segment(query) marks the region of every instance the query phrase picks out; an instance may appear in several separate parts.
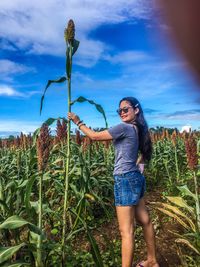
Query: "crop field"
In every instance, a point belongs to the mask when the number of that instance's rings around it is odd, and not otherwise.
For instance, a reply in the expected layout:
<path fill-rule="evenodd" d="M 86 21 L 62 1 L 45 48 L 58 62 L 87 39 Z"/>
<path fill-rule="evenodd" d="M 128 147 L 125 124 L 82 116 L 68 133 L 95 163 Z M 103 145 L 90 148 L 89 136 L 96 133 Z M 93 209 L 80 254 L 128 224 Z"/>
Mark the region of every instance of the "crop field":
<path fill-rule="evenodd" d="M 67 152 L 67 125 L 64 120 L 57 120 L 56 136 L 52 136 L 48 124 L 44 124 L 36 134 L 32 136 L 23 134 L 15 139 L 1 139 L 0 145 L 0 266 L 67 266 L 120 266 L 120 239 L 117 227 L 113 198 L 113 179 L 112 175 L 114 160 L 114 149 L 111 141 L 95 142 L 77 132 L 70 137 L 70 159 Z M 146 196 L 148 209 L 150 209 L 156 234 L 158 255 L 160 266 L 200 266 L 200 214 L 199 191 L 199 148 L 200 132 L 194 132 L 181 134 L 175 131 L 171 132 L 165 129 L 161 131 L 151 131 L 151 136 L 153 143 L 153 157 L 149 164 L 145 166 L 145 175 L 147 182 L 147 192 Z M 145 253 L 142 231 L 139 225 L 136 231 L 135 262 Z M 168 246 L 168 254 L 164 248 Z"/>

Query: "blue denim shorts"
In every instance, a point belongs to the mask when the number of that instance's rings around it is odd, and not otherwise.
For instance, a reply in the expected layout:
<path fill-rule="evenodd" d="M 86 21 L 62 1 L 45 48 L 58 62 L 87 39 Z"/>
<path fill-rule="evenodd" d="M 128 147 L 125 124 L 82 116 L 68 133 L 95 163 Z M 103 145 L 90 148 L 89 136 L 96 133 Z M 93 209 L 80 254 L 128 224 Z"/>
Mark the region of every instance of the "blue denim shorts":
<path fill-rule="evenodd" d="M 139 172 L 141 171 L 135 170 L 137 171 L 133 171 L 122 174 L 116 175 L 114 175 L 114 190 L 115 202 L 115 206 L 126 206 L 137 205 L 139 201 L 144 195 L 146 188 L 145 177 Z"/>

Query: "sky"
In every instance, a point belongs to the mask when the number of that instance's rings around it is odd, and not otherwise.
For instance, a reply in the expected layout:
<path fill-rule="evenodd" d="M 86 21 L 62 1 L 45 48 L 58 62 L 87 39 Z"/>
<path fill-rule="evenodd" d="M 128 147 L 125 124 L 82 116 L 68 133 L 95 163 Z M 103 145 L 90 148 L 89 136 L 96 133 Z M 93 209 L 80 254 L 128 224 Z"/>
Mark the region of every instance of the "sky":
<path fill-rule="evenodd" d="M 69 19 L 73 19 L 76 26 L 76 39 L 80 41 L 80 45 L 73 59 L 72 82 L 72 101 L 81 95 L 101 105 L 105 111 L 109 127 L 121 122 L 116 112 L 120 99 L 126 96 L 134 96 L 140 101 L 149 127 L 163 126 L 169 128 L 176 127 L 180 130 L 183 125 L 191 125 L 193 129 L 200 129 L 200 110 L 199 106 L 200 100 L 199 86 L 187 68 L 187 63 L 174 46 L 170 38 L 170 28 L 162 18 L 162 11 L 154 7 L 151 1 L 137 0 L 44 0 L 0 0 L 0 123 L 0 137 L 19 134 L 20 132 L 29 133 L 41 126 L 43 122 L 49 118 L 67 117 L 67 83 L 52 85 L 48 90 L 44 102 L 42 114 L 39 113 L 41 97 L 48 80 L 65 76 L 66 44 L 64 40 L 64 30 Z M 105 123 L 101 114 L 90 103 L 77 103 L 71 108 L 90 128 L 105 127 Z"/>

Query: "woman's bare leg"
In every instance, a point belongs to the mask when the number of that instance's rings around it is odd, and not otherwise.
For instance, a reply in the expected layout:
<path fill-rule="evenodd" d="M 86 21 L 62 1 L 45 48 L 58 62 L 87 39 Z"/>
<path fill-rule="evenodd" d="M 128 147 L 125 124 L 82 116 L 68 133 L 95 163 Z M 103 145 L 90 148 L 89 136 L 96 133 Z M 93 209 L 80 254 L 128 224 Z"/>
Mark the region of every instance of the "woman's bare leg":
<path fill-rule="evenodd" d="M 135 207 L 133 206 L 117 206 L 116 208 L 118 221 L 119 225 L 119 228 L 122 240 L 122 267 L 131 267 L 133 262 L 133 258 L 134 240 L 134 227 Z"/>
<path fill-rule="evenodd" d="M 159 266 L 156 259 L 155 238 L 155 236 L 153 226 L 150 218 L 146 208 L 144 199 L 142 198 L 139 202 L 137 206 L 135 208 L 135 217 L 138 222 L 141 223 L 143 229 L 144 237 L 147 247 L 147 261 L 143 261 L 142 264 L 144 267 L 148 266 L 149 267 L 159 267 Z"/>

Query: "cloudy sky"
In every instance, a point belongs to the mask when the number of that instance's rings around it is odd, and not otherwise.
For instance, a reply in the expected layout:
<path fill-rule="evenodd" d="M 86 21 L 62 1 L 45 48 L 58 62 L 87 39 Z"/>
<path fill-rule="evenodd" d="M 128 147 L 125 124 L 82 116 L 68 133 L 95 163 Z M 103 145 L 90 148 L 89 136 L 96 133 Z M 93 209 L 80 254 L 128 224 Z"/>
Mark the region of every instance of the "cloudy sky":
<path fill-rule="evenodd" d="M 200 97 L 195 82 L 191 74 L 186 69 L 187 64 L 172 45 L 168 38 L 170 34 L 170 28 L 160 17 L 162 11 L 153 9 L 151 5 L 142 0 L 108 0 L 36 0 L 32 1 L 22 0 L 0 0 L 0 7 L 0 136 L 15 134 L 22 131 L 27 133 L 32 132 L 50 117 L 56 118 L 66 116 L 67 108 L 67 89 L 66 84 L 54 85 L 48 89 L 44 104 L 42 115 L 39 114 L 40 99 L 48 79 L 55 79 L 65 75 L 65 51 L 66 47 L 63 33 L 67 22 L 71 17 L 76 25 L 76 37 L 80 42 L 80 46 L 73 59 L 72 90 L 72 99 L 83 96 L 102 105 L 106 113 L 109 126 L 120 122 L 116 110 L 120 99 L 125 96 L 133 96 L 139 99 L 143 107 L 146 118 L 150 127 L 162 126 L 167 127 L 176 127 L 180 130 L 183 125 L 192 125 L 193 129 L 199 129 L 200 111 L 199 105 Z M 94 107 L 86 103 L 73 105 L 73 109 L 90 127 L 104 127 L 104 120 Z"/>

